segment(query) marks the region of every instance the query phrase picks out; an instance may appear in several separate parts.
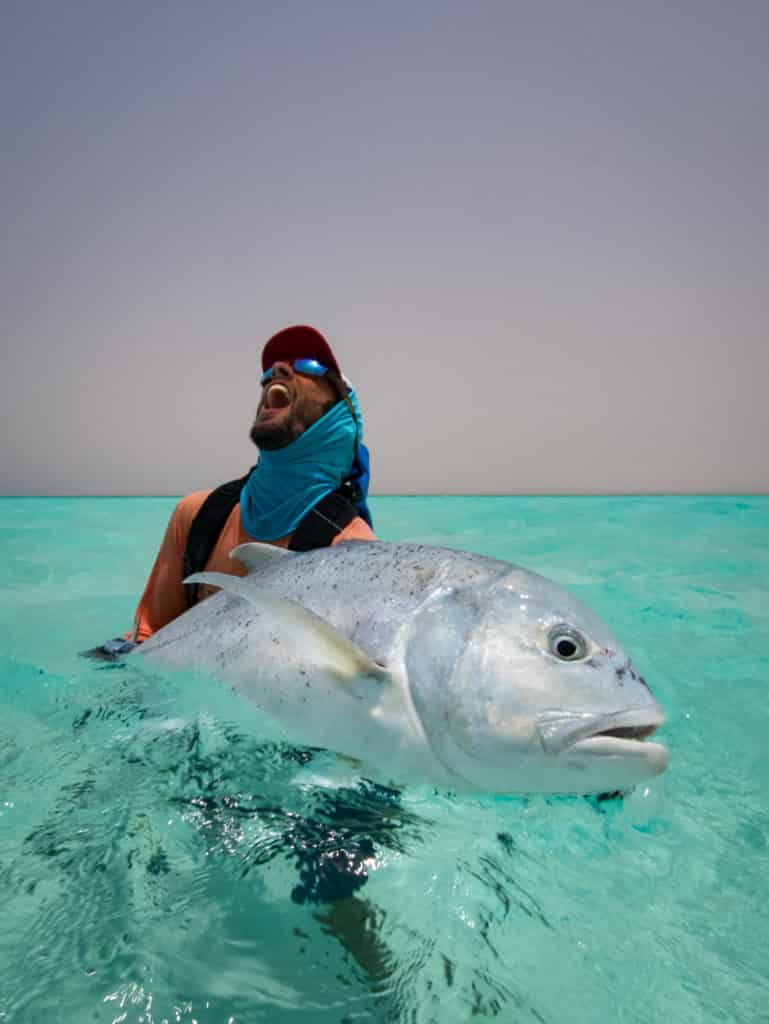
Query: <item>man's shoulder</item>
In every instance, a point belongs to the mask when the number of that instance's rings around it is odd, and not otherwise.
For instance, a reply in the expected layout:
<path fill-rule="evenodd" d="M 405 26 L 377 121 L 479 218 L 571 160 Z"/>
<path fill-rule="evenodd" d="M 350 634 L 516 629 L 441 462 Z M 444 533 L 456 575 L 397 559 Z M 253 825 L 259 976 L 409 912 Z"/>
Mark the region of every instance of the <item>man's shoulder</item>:
<path fill-rule="evenodd" d="M 362 517 L 357 516 L 336 535 L 332 541 L 332 545 L 338 542 L 353 540 L 373 541 L 377 539 L 370 527 Z"/>
<path fill-rule="evenodd" d="M 196 491 L 186 495 L 177 503 L 173 513 L 173 517 L 176 523 L 186 531 L 188 530 L 191 524 L 207 497 L 212 493 L 212 489 Z"/>
<path fill-rule="evenodd" d="M 181 498 L 176 507 L 176 509 L 183 512 L 193 511 L 193 515 L 199 509 L 207 497 L 212 493 L 212 489 L 206 489 L 192 492 Z"/>
<path fill-rule="evenodd" d="M 177 503 L 172 517 L 176 528 L 185 536 L 189 533 L 191 525 L 208 496 L 213 493 L 213 489 L 192 492 L 185 496 Z M 356 515 L 350 523 L 341 530 L 331 541 L 332 545 L 340 541 L 355 540 L 373 541 L 377 539 L 370 527 L 362 517 Z M 237 520 L 237 529 L 241 530 L 241 523 L 238 515 Z M 230 513 L 231 517 L 237 509 L 233 509 Z"/>

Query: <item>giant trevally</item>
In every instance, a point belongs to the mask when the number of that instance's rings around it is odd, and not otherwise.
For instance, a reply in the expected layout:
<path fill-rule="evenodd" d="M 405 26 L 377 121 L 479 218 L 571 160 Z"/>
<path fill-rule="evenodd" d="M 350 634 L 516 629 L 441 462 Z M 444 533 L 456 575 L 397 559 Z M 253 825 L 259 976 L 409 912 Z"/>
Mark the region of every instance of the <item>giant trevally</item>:
<path fill-rule="evenodd" d="M 586 794 L 625 789 L 666 769 L 667 748 L 645 740 L 664 720 L 663 710 L 601 619 L 560 586 L 526 569 L 472 553 L 415 544 L 353 541 L 299 554 L 257 543 L 239 546 L 231 554 L 249 569 L 246 578 L 202 571 L 189 580 L 222 588 L 153 635 L 134 654 L 162 665 L 211 673 L 257 706 L 297 743 L 326 748 L 362 761 L 372 775 L 393 782 L 427 782 L 459 790 L 493 793 Z"/>

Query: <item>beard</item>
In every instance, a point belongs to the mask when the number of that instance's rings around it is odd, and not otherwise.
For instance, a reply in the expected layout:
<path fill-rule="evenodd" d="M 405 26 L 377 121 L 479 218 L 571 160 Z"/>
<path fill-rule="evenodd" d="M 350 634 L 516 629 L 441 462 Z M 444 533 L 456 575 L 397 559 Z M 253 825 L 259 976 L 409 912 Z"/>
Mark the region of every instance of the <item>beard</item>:
<path fill-rule="evenodd" d="M 331 409 L 337 403 L 334 399 L 321 405 L 306 402 L 298 395 L 287 417 L 280 422 L 274 423 L 269 421 L 259 422 L 258 418 L 254 421 L 249 434 L 250 439 L 260 450 L 273 451 L 286 447 L 298 438 L 307 428 L 311 426 Z"/>
<path fill-rule="evenodd" d="M 261 450 L 269 451 L 281 449 L 293 442 L 304 431 L 294 421 L 293 417 L 289 417 L 285 422 L 278 424 L 254 422 L 249 433 L 250 440 Z"/>

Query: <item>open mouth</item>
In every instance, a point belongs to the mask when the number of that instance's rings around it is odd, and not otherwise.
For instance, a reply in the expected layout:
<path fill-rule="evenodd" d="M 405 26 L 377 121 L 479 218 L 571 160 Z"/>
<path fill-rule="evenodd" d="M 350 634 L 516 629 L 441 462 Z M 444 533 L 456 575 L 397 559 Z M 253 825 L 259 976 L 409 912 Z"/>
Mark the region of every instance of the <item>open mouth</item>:
<path fill-rule="evenodd" d="M 262 410 L 276 410 L 288 407 L 291 403 L 291 395 L 287 387 L 280 383 L 272 383 L 266 389 L 263 395 L 262 406 Z"/>
<path fill-rule="evenodd" d="M 645 739 L 654 733 L 658 727 L 657 723 L 643 726 L 624 726 L 603 730 L 590 738 L 595 738 L 600 736 L 615 737 L 621 739 L 635 740 L 640 741 Z"/>
<path fill-rule="evenodd" d="M 664 723 L 665 717 L 661 707 L 655 704 L 627 708 L 614 712 L 596 714 L 554 709 L 542 713 L 537 719 L 536 726 L 540 741 L 546 753 L 555 755 L 575 751 L 600 753 L 621 752 L 640 754 L 640 749 L 658 745 L 644 742 Z"/>
<path fill-rule="evenodd" d="M 563 756 L 568 760 L 573 760 L 576 754 L 579 763 L 586 765 L 585 759 L 607 763 L 634 764 L 642 768 L 644 774 L 655 775 L 664 772 L 668 764 L 668 751 L 664 745 L 635 738 L 630 739 L 609 734 L 600 734 L 578 741 L 566 750 Z"/>
<path fill-rule="evenodd" d="M 643 765 L 643 771 L 655 775 L 664 771 L 668 764 L 668 752 L 665 746 L 656 742 L 647 742 L 649 738 L 665 720 L 661 714 L 650 721 L 624 725 L 614 725 L 602 730 L 583 735 L 565 747 L 563 754 L 567 759 L 577 755 L 584 765 L 584 758 L 607 759 L 616 763 Z"/>

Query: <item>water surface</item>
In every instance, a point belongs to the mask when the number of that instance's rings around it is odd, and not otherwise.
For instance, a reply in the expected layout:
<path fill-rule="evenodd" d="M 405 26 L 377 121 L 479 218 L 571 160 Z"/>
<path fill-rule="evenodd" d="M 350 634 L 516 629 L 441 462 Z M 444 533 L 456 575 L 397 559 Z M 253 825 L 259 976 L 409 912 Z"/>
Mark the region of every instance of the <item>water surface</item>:
<path fill-rule="evenodd" d="M 201 678 L 165 679 L 85 662 L 76 653 L 127 628 L 173 503 L 170 499 L 0 499 L 0 884 L 0 1022 L 222 1022 L 462 1022 L 473 1018 L 547 1022 L 768 1021 L 769 870 L 769 711 L 769 498 L 376 498 L 372 504 L 379 536 L 461 547 L 523 564 L 566 585 L 605 618 L 668 711 L 669 773 L 620 801 L 469 798 L 417 787 L 399 795 L 363 782 L 332 758 L 271 743 L 255 713 L 225 689 Z M 341 911 L 321 899 L 338 884 L 351 889 Z"/>

